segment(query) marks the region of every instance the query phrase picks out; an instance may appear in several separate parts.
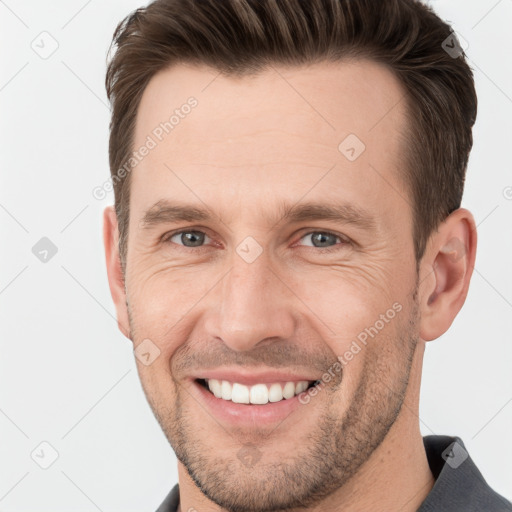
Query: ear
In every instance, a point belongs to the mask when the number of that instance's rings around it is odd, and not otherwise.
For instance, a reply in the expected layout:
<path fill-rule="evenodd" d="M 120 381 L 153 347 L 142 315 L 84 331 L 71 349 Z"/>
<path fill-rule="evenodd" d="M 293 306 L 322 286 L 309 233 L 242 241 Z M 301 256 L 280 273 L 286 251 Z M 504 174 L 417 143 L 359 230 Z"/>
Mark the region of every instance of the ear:
<path fill-rule="evenodd" d="M 422 273 L 420 289 L 420 303 L 421 313 L 420 336 L 425 341 L 436 339 L 448 330 L 464 303 L 467 295 L 476 257 L 477 237 L 475 221 L 470 211 L 460 208 L 450 214 L 431 237 L 426 251 L 421 263 Z"/>
<path fill-rule="evenodd" d="M 107 272 L 111 295 L 116 308 L 118 327 L 127 338 L 131 339 L 124 281 L 119 252 L 119 234 L 117 218 L 115 211 L 114 206 L 108 206 L 104 209 L 103 216 L 103 238 L 105 251 Z"/>

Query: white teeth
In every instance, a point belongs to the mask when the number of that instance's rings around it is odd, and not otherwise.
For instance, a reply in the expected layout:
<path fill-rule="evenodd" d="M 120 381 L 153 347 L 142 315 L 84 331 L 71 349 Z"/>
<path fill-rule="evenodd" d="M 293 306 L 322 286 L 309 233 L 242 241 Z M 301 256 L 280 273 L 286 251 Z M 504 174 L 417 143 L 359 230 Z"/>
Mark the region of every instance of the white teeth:
<path fill-rule="evenodd" d="M 250 404 L 264 404 L 268 403 L 269 396 L 268 387 L 264 384 L 258 384 L 250 387 Z M 237 386 L 235 383 L 233 387 Z"/>
<path fill-rule="evenodd" d="M 229 382 L 223 380 L 221 386 L 222 394 L 221 398 L 225 400 L 231 400 L 232 396 L 232 387 Z"/>
<path fill-rule="evenodd" d="M 236 403 L 242 403 L 246 404 L 250 403 L 250 391 L 247 386 L 236 383 L 234 383 L 232 387 L 232 396 L 231 400 Z"/>
<path fill-rule="evenodd" d="M 209 390 L 218 398 L 226 400 L 230 400 L 235 403 L 252 404 L 258 404 L 262 405 L 271 402 L 278 402 L 284 399 L 288 399 L 308 389 L 309 381 L 288 382 L 283 386 L 277 382 L 270 385 L 264 384 L 257 384 L 252 386 L 248 386 L 237 383 L 231 383 L 225 380 L 220 381 L 216 379 L 206 379 Z"/>
<path fill-rule="evenodd" d="M 306 381 L 301 381 L 296 384 L 295 393 L 295 394 L 299 394 L 307 389 L 308 386 L 308 382 Z"/>
<path fill-rule="evenodd" d="M 283 399 L 283 394 L 281 385 L 277 383 L 271 385 L 269 391 L 268 395 L 270 403 L 271 402 L 277 402 Z"/>
<path fill-rule="evenodd" d="M 209 383 L 209 388 L 218 399 L 222 396 L 221 385 L 218 380 L 216 380 L 212 379 Z"/>
<path fill-rule="evenodd" d="M 292 398 L 295 394 L 295 384 L 292 382 L 287 382 L 284 387 L 283 392 L 283 397 L 286 399 Z"/>

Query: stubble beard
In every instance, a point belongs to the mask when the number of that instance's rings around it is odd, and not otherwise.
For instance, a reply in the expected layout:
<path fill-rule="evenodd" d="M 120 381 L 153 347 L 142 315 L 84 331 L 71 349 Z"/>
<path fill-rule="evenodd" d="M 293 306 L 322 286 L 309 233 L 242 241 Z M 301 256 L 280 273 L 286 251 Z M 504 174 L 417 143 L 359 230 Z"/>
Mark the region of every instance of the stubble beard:
<path fill-rule="evenodd" d="M 264 442 L 261 446 L 262 457 L 259 463 L 249 468 L 238 459 L 236 449 L 223 450 L 222 446 L 214 445 L 197 425 L 183 404 L 183 397 L 189 393 L 170 374 L 175 386 L 174 397 L 161 404 L 144 389 L 146 396 L 155 416 L 175 453 L 200 491 L 211 501 L 229 512 L 254 512 L 293 511 L 312 507 L 344 485 L 379 446 L 398 417 L 404 401 L 418 338 L 418 320 L 417 283 L 411 301 L 409 318 L 404 321 L 397 317 L 398 326 L 395 336 L 372 340 L 374 345 L 369 344 L 364 355 L 356 356 L 365 358 L 359 382 L 350 405 L 341 417 L 337 416 L 335 404 L 339 393 L 343 393 L 343 385 L 335 393 L 326 386 L 320 393 L 330 393 L 330 398 L 313 430 L 308 432 L 293 428 L 293 421 L 284 421 L 287 430 L 281 434 L 297 437 L 297 448 L 286 461 L 268 462 L 273 452 L 271 445 L 266 450 Z M 237 441 L 214 422 L 218 439 L 226 438 L 230 447 Z M 129 313 L 131 333 L 135 332 Z M 300 408 L 294 413 L 301 414 Z"/>

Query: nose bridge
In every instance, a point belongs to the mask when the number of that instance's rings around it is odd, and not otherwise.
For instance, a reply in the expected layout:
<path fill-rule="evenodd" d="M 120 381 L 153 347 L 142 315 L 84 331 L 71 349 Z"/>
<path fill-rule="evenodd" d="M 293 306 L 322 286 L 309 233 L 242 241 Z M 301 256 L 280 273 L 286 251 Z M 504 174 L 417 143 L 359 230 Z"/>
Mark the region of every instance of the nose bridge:
<path fill-rule="evenodd" d="M 294 327 L 293 314 L 290 308 L 290 296 L 286 292 L 286 288 L 276 275 L 266 253 L 260 254 L 253 260 L 245 258 L 243 251 L 241 257 L 239 253 L 233 253 L 231 269 L 223 281 L 217 298 L 220 302 L 220 307 L 216 308 L 218 317 L 213 324 L 217 327 L 208 334 L 221 338 L 231 348 L 235 350 L 249 350 L 261 341 L 267 338 L 288 338 L 292 336 Z M 242 243 L 238 249 L 246 248 Z"/>

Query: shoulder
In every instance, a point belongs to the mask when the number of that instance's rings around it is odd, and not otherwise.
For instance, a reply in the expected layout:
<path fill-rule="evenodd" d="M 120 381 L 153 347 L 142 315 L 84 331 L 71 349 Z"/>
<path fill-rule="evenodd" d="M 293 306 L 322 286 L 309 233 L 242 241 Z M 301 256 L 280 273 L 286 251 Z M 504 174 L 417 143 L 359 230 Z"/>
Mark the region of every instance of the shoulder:
<path fill-rule="evenodd" d="M 417 512 L 443 511 L 485 512 L 512 512 L 512 503 L 497 493 L 488 485 L 483 476 L 472 460 L 461 438 L 454 436 L 429 435 L 423 438 L 426 453 L 429 465 L 435 480 L 435 485 Z"/>

